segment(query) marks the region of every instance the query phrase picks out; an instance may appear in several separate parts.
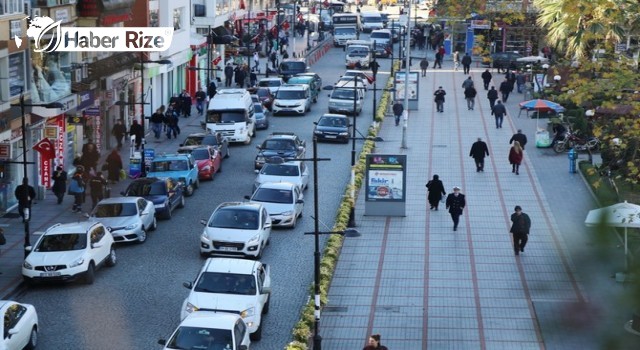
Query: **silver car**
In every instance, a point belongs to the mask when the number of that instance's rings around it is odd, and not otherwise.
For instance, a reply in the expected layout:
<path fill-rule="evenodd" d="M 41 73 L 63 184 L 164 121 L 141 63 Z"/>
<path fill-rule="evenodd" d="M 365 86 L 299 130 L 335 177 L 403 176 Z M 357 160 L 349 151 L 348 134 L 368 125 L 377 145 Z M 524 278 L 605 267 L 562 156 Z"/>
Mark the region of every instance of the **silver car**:
<path fill-rule="evenodd" d="M 146 241 L 148 231 L 152 231 L 156 229 L 157 223 L 155 216 L 155 207 L 153 203 L 141 197 L 116 197 L 102 200 L 96 206 L 90 214 L 89 221 L 102 223 L 111 233 L 115 242 L 126 242 L 135 241 L 142 243 Z"/>

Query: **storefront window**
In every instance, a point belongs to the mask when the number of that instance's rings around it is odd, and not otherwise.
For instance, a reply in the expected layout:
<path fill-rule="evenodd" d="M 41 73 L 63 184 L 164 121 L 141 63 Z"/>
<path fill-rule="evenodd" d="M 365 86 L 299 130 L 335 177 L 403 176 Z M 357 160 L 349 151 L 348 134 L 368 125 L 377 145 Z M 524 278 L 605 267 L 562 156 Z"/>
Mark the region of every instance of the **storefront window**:
<path fill-rule="evenodd" d="M 14 97 L 20 95 L 26 88 L 26 67 L 25 56 L 26 52 L 23 51 L 9 55 L 9 60 L 8 64 L 9 68 L 9 93 L 10 97 Z"/>
<path fill-rule="evenodd" d="M 0 15 L 21 13 L 24 11 L 23 8 L 23 4 L 22 0 L 0 0 Z"/>
<path fill-rule="evenodd" d="M 173 23 L 175 32 L 176 31 L 181 30 L 183 27 L 182 22 L 183 24 L 183 15 L 184 9 L 185 8 L 182 7 L 174 9 L 173 18 Z"/>
<path fill-rule="evenodd" d="M 32 87 L 31 92 L 32 100 L 36 103 L 47 103 L 56 101 L 67 96 L 71 93 L 70 74 L 69 70 L 63 71 L 62 67 L 68 67 L 70 64 L 70 56 L 68 52 L 57 52 L 44 54 L 32 52 L 32 72 L 31 77 Z"/>

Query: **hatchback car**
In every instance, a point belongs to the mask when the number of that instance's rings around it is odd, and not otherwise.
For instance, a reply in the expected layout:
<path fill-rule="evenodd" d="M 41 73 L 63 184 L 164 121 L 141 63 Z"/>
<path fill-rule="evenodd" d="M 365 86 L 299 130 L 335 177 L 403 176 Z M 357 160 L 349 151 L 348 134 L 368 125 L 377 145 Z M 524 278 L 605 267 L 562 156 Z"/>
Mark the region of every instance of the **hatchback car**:
<path fill-rule="evenodd" d="M 254 114 L 256 122 L 256 129 L 267 129 L 269 126 L 269 113 L 268 109 L 264 107 L 261 103 L 254 103 Z"/>
<path fill-rule="evenodd" d="M 301 73 L 294 75 L 297 76 L 309 76 L 313 77 L 314 80 L 316 84 L 315 84 L 318 90 L 318 93 L 320 93 L 322 89 L 322 79 L 317 73 L 311 72 L 304 72 L 306 73 Z"/>
<path fill-rule="evenodd" d="M 270 89 L 265 87 L 258 87 L 256 88 L 251 88 L 247 89 L 247 90 L 256 95 L 257 95 L 260 101 L 267 109 L 271 110 L 274 97 L 273 96 Z"/>
<path fill-rule="evenodd" d="M 247 327 L 242 319 L 239 315 L 230 313 L 208 312 L 204 311 L 191 314 L 181 322 L 168 340 L 161 339 L 157 342 L 164 346 L 164 350 L 203 349 L 244 350 L 248 350 L 250 345 L 249 333 Z"/>
<path fill-rule="evenodd" d="M 326 141 L 348 143 L 350 139 L 349 134 L 349 128 L 350 126 L 348 118 L 344 115 L 340 114 L 330 114 L 328 113 L 321 116 L 319 120 L 315 122 L 314 135 L 318 141 Z"/>
<path fill-rule="evenodd" d="M 103 224 L 89 221 L 64 224 L 56 224 L 47 229 L 40 237 L 34 245 L 25 248 L 30 252 L 22 264 L 22 273 L 24 281 L 28 284 L 39 281 L 69 281 L 81 278 L 88 284 L 93 284 L 95 276 L 95 270 L 103 265 L 110 266 L 115 266 L 116 262 L 115 243 L 113 237 Z"/>
<path fill-rule="evenodd" d="M 3 318 L 4 322 L 0 322 L 0 333 L 2 336 L 0 339 L 0 349 L 35 349 L 38 342 L 38 331 L 39 329 L 37 313 L 35 307 L 29 304 L 24 304 L 9 300 L 0 300 L 0 314 Z"/>
<path fill-rule="evenodd" d="M 121 195 L 129 197 L 141 197 L 154 204 L 156 217 L 167 219 L 171 219 L 174 208 L 181 208 L 185 207 L 184 187 L 175 180 L 171 178 L 162 179 L 151 177 L 147 177 L 134 180 Z"/>
<path fill-rule="evenodd" d="M 253 192 L 262 184 L 269 182 L 287 182 L 294 183 L 302 191 L 308 187 L 309 177 L 308 169 L 303 161 L 290 161 L 280 164 L 271 164 L 269 163 L 265 164 L 259 172 L 257 171 L 257 176 L 254 182 Z"/>
<path fill-rule="evenodd" d="M 274 77 L 270 78 L 263 78 L 258 81 L 258 87 L 267 88 L 268 88 L 272 95 L 275 95 L 278 90 L 281 86 L 285 84 L 285 83 L 282 78 L 277 77 Z"/>
<path fill-rule="evenodd" d="M 516 61 L 518 60 L 516 59 L 524 57 L 521 54 L 513 52 L 498 52 L 491 55 L 491 64 L 493 68 L 510 69 L 517 69 L 521 65 L 526 65 L 526 63 Z"/>
<path fill-rule="evenodd" d="M 232 256 L 245 256 L 260 259 L 269 240 L 272 225 L 271 220 L 266 210 L 262 205 L 254 203 L 226 202 L 219 205 L 214 211 L 208 221 L 201 221 L 205 228 L 201 236 L 200 251 L 201 256 L 215 255 Z"/>
<path fill-rule="evenodd" d="M 155 206 L 152 202 L 140 197 L 116 197 L 102 200 L 96 206 L 90 214 L 89 221 L 102 223 L 111 233 L 116 242 L 128 242 L 135 241 L 139 243 L 144 243 L 147 238 L 147 232 L 157 229 L 157 223 L 155 215 Z"/>
<path fill-rule="evenodd" d="M 298 219 L 302 214 L 304 204 L 302 191 L 295 184 L 286 182 L 280 182 L 274 183 L 268 182 L 260 185 L 251 196 L 244 197 L 253 203 L 260 203 L 266 208 L 274 227 L 284 227 L 295 228 Z"/>
<path fill-rule="evenodd" d="M 198 177 L 202 180 L 213 180 L 215 174 L 221 171 L 222 159 L 221 154 L 215 147 L 211 146 L 202 145 L 200 146 L 183 146 L 177 149 L 177 153 L 187 153 L 192 155 L 198 167 Z"/>
<path fill-rule="evenodd" d="M 219 132 L 213 133 L 197 133 L 191 134 L 178 146 L 192 146 L 203 145 L 212 146 L 218 149 L 221 154 L 222 158 L 228 158 L 229 154 L 228 139 Z"/>
<path fill-rule="evenodd" d="M 273 133 L 259 146 L 257 146 L 258 152 L 254 163 L 255 169 L 260 169 L 266 161 L 273 157 L 279 157 L 285 159 L 305 158 L 306 150 L 306 143 L 293 133 L 277 132 L 279 133 Z"/>

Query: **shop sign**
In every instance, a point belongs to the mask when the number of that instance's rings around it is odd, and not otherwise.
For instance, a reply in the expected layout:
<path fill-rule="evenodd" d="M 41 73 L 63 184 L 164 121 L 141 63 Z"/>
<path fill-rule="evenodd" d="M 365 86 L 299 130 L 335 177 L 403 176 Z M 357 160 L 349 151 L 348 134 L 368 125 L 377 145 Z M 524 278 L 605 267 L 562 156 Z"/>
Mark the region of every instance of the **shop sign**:
<path fill-rule="evenodd" d="M 65 145 L 66 121 L 65 117 L 61 115 L 56 117 L 49 120 L 45 129 L 45 137 L 52 139 L 54 139 L 55 150 L 56 156 L 54 164 L 64 166 Z M 52 138 L 51 135 L 55 135 Z"/>
<path fill-rule="evenodd" d="M 0 143 L 0 159 L 6 160 L 11 158 L 11 147 L 10 143 Z"/>
<path fill-rule="evenodd" d="M 51 188 L 51 166 L 52 160 L 48 159 L 44 159 L 44 157 L 40 157 L 40 181 L 41 185 L 47 189 Z"/>
<path fill-rule="evenodd" d="M 54 16 L 56 20 L 61 22 L 64 23 L 69 21 L 69 9 L 65 8 L 63 9 L 59 9 L 55 10 Z"/>
<path fill-rule="evenodd" d="M 33 107 L 32 113 L 38 115 L 42 117 L 50 118 L 55 117 L 68 112 L 77 108 L 78 104 L 78 98 L 75 93 L 68 96 L 55 102 L 62 104 L 62 108 L 55 108 L 51 109 L 43 107 Z"/>
<path fill-rule="evenodd" d="M 92 92 L 90 91 L 85 91 L 78 94 L 78 99 L 77 110 L 81 110 L 86 108 L 92 106 L 94 102 L 94 96 Z"/>
<path fill-rule="evenodd" d="M 85 121 L 85 118 L 82 116 L 72 115 L 74 116 L 69 115 L 68 117 L 67 115 L 67 122 L 68 124 L 77 125 L 83 125 Z"/>

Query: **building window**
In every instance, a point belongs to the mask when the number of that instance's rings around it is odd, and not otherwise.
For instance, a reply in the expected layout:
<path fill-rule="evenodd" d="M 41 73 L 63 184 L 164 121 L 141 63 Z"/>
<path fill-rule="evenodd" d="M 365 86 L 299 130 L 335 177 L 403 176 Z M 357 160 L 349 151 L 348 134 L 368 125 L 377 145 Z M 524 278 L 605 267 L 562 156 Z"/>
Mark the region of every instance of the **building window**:
<path fill-rule="evenodd" d="M 8 90 L 9 84 L 8 80 L 0 80 L 0 101 L 8 101 L 9 99 L 9 95 Z M 8 58 L 6 57 L 0 57 L 0 70 L 2 70 L 7 71 L 8 63 Z M 3 131 L 3 129 L 1 121 L 0 122 L 0 131 Z"/>
<path fill-rule="evenodd" d="M 32 53 L 32 73 L 30 74 L 31 82 L 31 94 L 32 100 L 36 103 L 47 103 L 56 101 L 61 98 L 68 96 L 71 92 L 70 73 L 68 69 L 63 69 L 63 67 L 69 67 L 71 62 L 69 52 L 58 52 L 44 54 Z"/>
<path fill-rule="evenodd" d="M 20 95 L 23 91 L 27 89 L 26 74 L 26 68 L 25 51 L 9 55 L 9 59 L 8 63 L 9 69 L 9 97 L 14 97 Z"/>
<path fill-rule="evenodd" d="M 181 29 L 182 29 L 183 17 L 184 8 L 182 7 L 174 9 L 173 20 L 174 30 L 177 31 Z"/>
<path fill-rule="evenodd" d="M 159 25 L 159 10 L 157 9 L 155 10 L 150 10 L 149 15 L 149 26 L 152 27 L 158 27 Z"/>
<path fill-rule="evenodd" d="M 23 0 L 0 0 L 0 15 L 22 13 L 24 12 L 24 5 Z"/>

